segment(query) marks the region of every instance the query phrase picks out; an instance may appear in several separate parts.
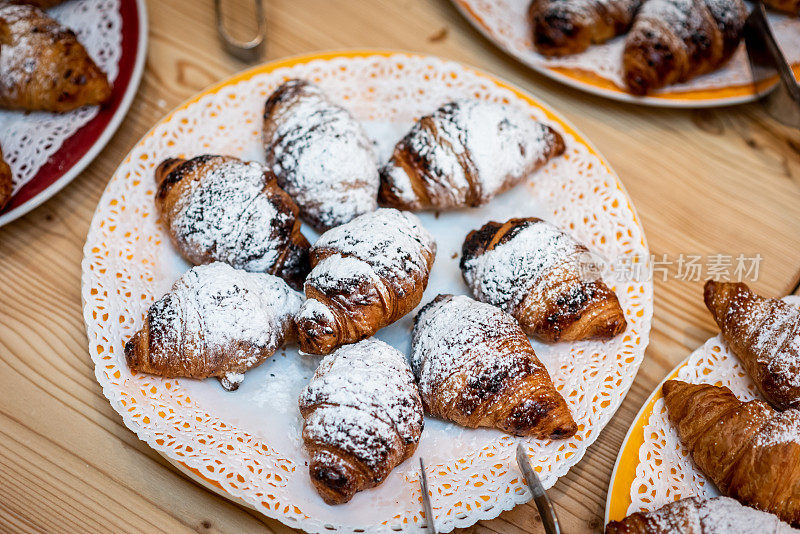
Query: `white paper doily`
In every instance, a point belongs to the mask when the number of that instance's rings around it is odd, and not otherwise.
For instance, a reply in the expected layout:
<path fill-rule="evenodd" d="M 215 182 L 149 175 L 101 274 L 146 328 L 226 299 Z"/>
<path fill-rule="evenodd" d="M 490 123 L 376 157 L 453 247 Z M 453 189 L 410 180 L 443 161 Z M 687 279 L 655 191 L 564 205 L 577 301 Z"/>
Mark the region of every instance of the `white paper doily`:
<path fill-rule="evenodd" d="M 14 194 L 35 176 L 39 170 L 61 146 L 63 142 L 96 116 L 100 108 L 93 106 L 66 113 L 34 112 L 0 110 L 0 144 L 5 158 L 12 170 Z M 73 30 L 91 57 L 106 74 L 112 85 L 117 76 L 119 60 L 122 52 L 122 20 L 120 14 L 120 0 L 71 0 L 48 10 L 48 14 L 65 26 Z"/>
<path fill-rule="evenodd" d="M 566 68 L 591 73 L 611 82 L 621 89 L 625 88 L 622 67 L 622 54 L 624 47 L 625 36 L 618 37 L 604 44 L 593 46 L 583 53 L 557 58 L 548 58 L 536 52 L 532 44 L 531 29 L 527 12 L 531 0 L 452 0 L 455 4 L 478 29 L 503 49 L 539 72 L 579 88 L 617 99 L 647 103 L 682 105 L 687 107 L 721 103 L 716 98 L 669 101 L 659 101 L 646 97 L 635 97 L 625 92 L 612 91 L 556 73 L 551 69 L 557 67 Z M 730 61 L 719 70 L 683 83 L 664 88 L 656 93 L 684 93 L 701 90 L 718 89 L 749 85 L 752 80 L 743 43 Z M 768 17 L 776 37 L 790 64 L 800 64 L 800 19 L 769 12 Z M 755 99 L 752 95 L 746 99 Z"/>
<path fill-rule="evenodd" d="M 636 470 L 636 476 L 630 490 L 631 503 L 626 514 L 644 510 L 651 511 L 675 500 L 692 496 L 713 497 L 720 494 L 712 482 L 696 467 L 687 450 L 681 443 L 673 426 L 669 423 L 667 411 L 662 396 L 655 401 L 653 411 L 644 427 L 644 442 L 638 451 L 639 461 Z M 716 336 L 693 353 L 679 369 L 676 379 L 695 384 L 705 383 L 726 386 L 741 400 L 751 400 L 761 397 L 742 364 L 720 336 Z M 800 304 L 800 297 L 788 297 L 784 300 Z"/>
<path fill-rule="evenodd" d="M 363 122 L 384 157 L 417 117 L 458 96 L 510 101 L 564 133 L 568 151 L 525 183 L 481 208 L 420 217 L 438 242 L 438 253 L 423 304 L 440 292 L 468 293 L 458 269 L 460 247 L 466 234 L 491 219 L 538 215 L 561 225 L 608 259 L 639 257 L 649 262 L 644 235 L 630 201 L 618 179 L 597 154 L 568 124 L 515 88 L 456 63 L 434 58 L 393 53 L 344 52 L 288 60 L 250 70 L 200 95 L 159 123 L 133 150 L 113 176 L 97 208 L 84 249 L 82 292 L 90 351 L 102 389 L 129 428 L 153 448 L 266 515 L 307 531 L 379 532 L 420 530 L 423 524 L 416 457 L 423 454 L 428 465 L 436 525 L 442 532 L 490 518 L 530 498 L 513 459 L 517 439 L 492 430 L 471 430 L 428 418 L 416 456 L 394 470 L 381 487 L 359 493 L 347 505 L 327 506 L 311 487 L 301 443 L 297 397 L 319 360 L 300 356 L 292 346 L 248 374 L 237 392 L 224 392 L 216 381 L 170 380 L 128 372 L 122 352 L 123 343 L 141 326 L 144 311 L 188 267 L 172 248 L 154 210 L 153 168 L 165 157 L 219 152 L 262 161 L 261 120 L 265 98 L 285 79 L 297 77 L 313 80 Z M 617 409 L 633 380 L 648 342 L 652 312 L 652 282 L 607 280 L 619 296 L 630 327 L 614 340 L 536 347 L 581 428 L 575 438 L 554 442 L 525 440 L 546 488 L 578 461 Z M 411 315 L 380 332 L 378 336 L 409 353 Z"/>

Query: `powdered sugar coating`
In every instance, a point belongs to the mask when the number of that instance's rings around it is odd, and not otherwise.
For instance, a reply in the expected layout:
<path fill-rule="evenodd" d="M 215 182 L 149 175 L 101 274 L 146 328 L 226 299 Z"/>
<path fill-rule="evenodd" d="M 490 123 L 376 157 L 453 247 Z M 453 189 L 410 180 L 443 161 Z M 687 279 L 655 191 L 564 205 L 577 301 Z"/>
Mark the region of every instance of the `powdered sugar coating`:
<path fill-rule="evenodd" d="M 339 448 L 352 454 L 371 469 L 380 468 L 392 448 L 399 444 L 403 447 L 418 443 L 423 425 L 422 404 L 413 377 L 403 354 L 384 342 L 372 338 L 355 344 L 343 346 L 323 359 L 307 387 L 301 393 L 299 401 L 301 411 L 312 410 L 306 418 L 303 434 L 306 440 Z"/>
<path fill-rule="evenodd" d="M 293 290 L 280 278 L 264 273 L 251 273 L 236 269 L 222 262 L 194 267 L 178 279 L 169 293 L 153 304 L 148 313 L 151 336 L 160 336 L 161 342 L 150 347 L 160 346 L 172 357 L 177 347 L 181 354 L 200 354 L 209 359 L 214 359 L 224 353 L 231 369 L 243 370 L 256 365 L 282 345 L 292 327 L 293 317 L 302 303 L 302 296 Z M 229 381 L 233 383 L 242 377 L 230 376 Z M 195 348 L 191 351 L 183 350 L 186 346 Z"/>
<path fill-rule="evenodd" d="M 642 514 L 648 532 L 670 532 L 716 534 L 750 534 L 755 532 L 776 534 L 800 532 L 779 520 L 775 515 L 744 506 L 734 499 L 727 497 L 719 497 L 707 499 L 692 497 L 668 504 L 652 512 Z"/>
<path fill-rule="evenodd" d="M 480 368 L 468 365 L 476 360 L 482 362 L 481 369 L 506 369 L 515 359 L 499 351 L 491 341 L 506 335 L 510 331 L 517 331 L 520 336 L 525 336 L 518 324 L 511 316 L 494 306 L 476 301 L 466 296 L 460 295 L 446 297 L 428 304 L 420 312 L 416 319 L 412 337 L 411 365 L 418 382 L 423 398 L 433 395 L 436 389 L 453 374 L 467 369 L 478 370 Z M 458 395 L 459 391 L 449 391 L 445 389 L 438 393 L 447 397 L 446 403 L 452 402 Z"/>
<path fill-rule="evenodd" d="M 426 176 L 425 184 L 438 209 L 483 204 L 503 190 L 522 179 L 536 166 L 545 162 L 551 156 L 557 135 L 547 126 L 533 119 L 512 105 L 475 99 L 461 99 L 442 106 L 429 116 L 416 123 L 411 130 L 397 145 L 396 152 L 410 154 L 410 158 L 417 162 Z M 382 170 L 384 180 L 391 184 L 391 191 L 411 209 L 422 209 L 412 185 L 413 180 L 394 156 Z"/>
<path fill-rule="evenodd" d="M 177 200 L 171 220 L 172 231 L 187 244 L 189 250 L 211 251 L 214 259 L 248 271 L 259 272 L 267 271 L 277 263 L 289 237 L 284 231 L 293 215 L 290 211 L 275 208 L 270 197 L 263 193 L 268 180 L 264 167 L 255 162 L 244 162 L 232 159 L 221 163 L 190 182 L 189 186 Z"/>
<path fill-rule="evenodd" d="M 707 15 L 711 14 L 711 22 L 715 23 L 721 30 L 741 28 L 746 13 L 740 0 L 645 0 L 636 16 L 634 24 L 637 32 L 652 32 L 664 41 L 669 42 L 669 37 L 664 30 L 665 26 L 680 39 L 685 42 L 691 42 L 699 34 L 706 34 L 701 30 L 709 19 Z"/>
<path fill-rule="evenodd" d="M 528 223 L 508 239 L 498 244 L 492 249 L 464 261 L 462 269 L 465 280 L 478 300 L 496 305 L 506 312 L 513 313 L 533 287 L 542 282 L 543 276 L 556 267 L 579 270 L 579 254 L 586 250 L 576 240 L 555 226 L 545 221 Z"/>
<path fill-rule="evenodd" d="M 299 205 L 303 216 L 315 228 L 324 230 L 343 224 L 364 213 L 374 210 L 377 206 L 377 194 L 379 182 L 377 161 L 373 146 L 360 124 L 343 108 L 330 102 L 317 86 L 300 80 L 290 80 L 281 86 L 275 93 L 284 92 L 275 106 L 266 105 L 269 113 L 265 115 L 265 144 L 268 164 L 276 175 L 281 186 Z"/>
<path fill-rule="evenodd" d="M 783 412 L 777 412 L 757 433 L 754 440 L 754 446 L 759 447 L 767 447 L 789 443 L 794 443 L 800 446 L 800 410 L 796 409 L 790 409 Z"/>
<path fill-rule="evenodd" d="M 357 287 L 366 293 L 365 298 L 376 292 L 381 283 L 380 279 L 375 273 L 369 263 L 352 256 L 343 256 L 334 254 L 317 263 L 311 274 L 307 278 L 306 283 L 325 293 L 332 291 L 346 291 Z"/>
<path fill-rule="evenodd" d="M 368 264 L 376 274 L 380 276 L 390 284 L 399 278 L 405 279 L 414 273 L 425 273 L 429 269 L 425 254 L 435 255 L 436 245 L 432 236 L 422 225 L 418 217 L 411 213 L 389 208 L 381 208 L 375 211 L 359 216 L 348 223 L 325 232 L 312 247 L 316 250 L 329 249 L 341 256 L 353 256 Z M 314 275 L 315 267 L 310 276 Z"/>

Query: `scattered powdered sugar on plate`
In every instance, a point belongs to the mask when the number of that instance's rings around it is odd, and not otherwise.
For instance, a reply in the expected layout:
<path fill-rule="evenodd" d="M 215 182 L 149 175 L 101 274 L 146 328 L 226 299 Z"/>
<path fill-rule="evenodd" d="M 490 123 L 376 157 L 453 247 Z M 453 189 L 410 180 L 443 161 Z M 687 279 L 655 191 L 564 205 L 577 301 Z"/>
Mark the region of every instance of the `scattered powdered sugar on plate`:
<path fill-rule="evenodd" d="M 255 162 L 245 162 L 231 159 L 202 174 L 200 179 L 190 181 L 190 188 L 178 199 L 172 220 L 173 232 L 192 249 L 203 251 L 212 251 L 215 259 L 249 271 L 266 271 L 273 267 L 278 260 L 289 237 L 285 231 L 291 213 L 276 209 L 269 196 L 264 193 L 268 177 L 263 166 Z"/>

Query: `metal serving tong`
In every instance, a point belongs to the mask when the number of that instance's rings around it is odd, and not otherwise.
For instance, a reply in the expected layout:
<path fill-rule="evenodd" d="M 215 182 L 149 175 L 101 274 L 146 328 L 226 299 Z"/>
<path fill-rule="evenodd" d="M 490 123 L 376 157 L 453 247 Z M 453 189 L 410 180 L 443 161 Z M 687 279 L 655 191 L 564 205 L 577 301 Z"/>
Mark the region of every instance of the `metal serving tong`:
<path fill-rule="evenodd" d="M 524 446 L 520 442 L 516 450 L 516 459 L 529 488 L 542 520 L 546 534 L 561 534 L 558 519 L 553 505 L 546 493 L 537 474 L 532 467 Z M 423 460 L 420 457 L 420 484 L 428 534 L 437 534 L 434 523 L 434 517 L 429 494 L 427 477 Z"/>
<path fill-rule="evenodd" d="M 789 126 L 800 128 L 800 88 L 789 65 L 776 41 L 768 21 L 764 5 L 759 2 L 748 17 L 743 32 L 755 90 L 767 112 L 778 121 Z"/>
<path fill-rule="evenodd" d="M 241 61 L 250 63 L 259 60 L 263 51 L 266 39 L 266 23 L 264 15 L 263 0 L 254 0 L 255 6 L 255 14 L 258 25 L 258 33 L 254 38 L 248 41 L 241 41 L 231 36 L 228 32 L 225 26 L 222 10 L 222 0 L 215 0 L 215 13 L 217 32 L 220 40 L 226 52 Z"/>

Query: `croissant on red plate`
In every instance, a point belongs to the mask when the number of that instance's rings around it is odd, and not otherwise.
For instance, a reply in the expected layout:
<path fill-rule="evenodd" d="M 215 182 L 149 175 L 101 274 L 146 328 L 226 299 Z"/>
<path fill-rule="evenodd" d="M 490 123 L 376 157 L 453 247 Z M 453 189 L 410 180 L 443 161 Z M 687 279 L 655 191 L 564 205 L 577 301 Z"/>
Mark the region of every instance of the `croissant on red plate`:
<path fill-rule="evenodd" d="M 554 157 L 564 153 L 565 147 L 563 138 L 552 128 L 531 118 L 515 106 L 473 99 L 465 99 L 445 104 L 432 114 L 421 118 L 406 136 L 398 142 L 388 163 L 382 168 L 379 198 L 381 205 L 412 211 L 436 209 L 445 210 L 485 204 L 493 197 L 518 184 Z"/>
<path fill-rule="evenodd" d="M 713 498 L 690 497 L 669 503 L 656 510 L 649 512 L 639 512 L 632 514 L 620 521 L 611 521 L 606 527 L 605 534 L 750 534 L 754 533 L 789 534 L 800 532 L 787 524 L 782 522 L 774 515 L 745 506 L 730 498 L 722 496 Z"/>
<path fill-rule="evenodd" d="M 417 378 L 426 412 L 466 427 L 491 427 L 516 435 L 549 439 L 567 438 L 575 434 L 577 427 L 563 398 L 555 388 L 547 370 L 537 357 L 526 335 L 512 317 L 494 306 L 478 302 L 466 296 L 440 295 L 421 309 L 416 318 L 412 338 L 412 367 Z"/>
<path fill-rule="evenodd" d="M 643 0 L 533 0 L 529 6 L 528 13 L 532 28 L 533 43 L 538 52 L 547 56 L 562 56 L 582 52 L 593 44 L 599 44 L 628 31 Z"/>
<path fill-rule="evenodd" d="M 279 184 L 300 207 L 301 216 L 318 231 L 323 231 L 345 223 L 364 213 L 372 211 L 377 207 L 377 192 L 379 183 L 377 159 L 372 144 L 362 127 L 348 111 L 330 101 L 319 87 L 306 81 L 294 79 L 284 83 L 271 94 L 265 105 L 263 133 L 267 165 L 275 173 Z"/>
<path fill-rule="evenodd" d="M 0 151 L 0 212 L 11 198 L 13 188 L 12 173 L 10 168 L 3 156 L 1 148 Z"/>
<path fill-rule="evenodd" d="M 218 262 L 194 267 L 177 280 L 170 291 L 152 304 L 147 312 L 143 326 L 124 346 L 126 361 L 131 369 L 170 378 L 183 377 L 202 379 L 213 376 L 218 377 L 226 390 L 235 390 L 243 380 L 245 371 L 262 363 L 287 341 L 293 339 L 295 334 L 293 316 L 299 308 L 302 298 L 281 279 L 265 273 L 252 273 L 235 269 L 224 263 Z"/>
<path fill-rule="evenodd" d="M 497 306 L 517 319 L 526 333 L 546 342 L 571 341 L 587 339 L 610 339 L 624 331 L 627 325 L 623 311 L 616 295 L 592 269 L 592 259 L 587 248 L 553 225 L 535 217 L 520 219 L 512 219 L 504 223 L 490 222 L 469 234 L 462 247 L 461 270 L 466 282 L 478 300 Z"/>
<path fill-rule="evenodd" d="M 419 393 L 404 355 L 384 342 L 370 338 L 355 344 L 343 346 L 323 359 L 310 382 L 300 395 L 299 406 L 304 422 L 302 436 L 310 457 L 309 470 L 312 483 L 327 504 L 338 504 L 348 502 L 356 492 L 379 485 L 395 467 L 414 454 L 423 428 L 423 411 Z"/>
<path fill-rule="evenodd" d="M 765 298 L 751 292 L 746 284 L 717 282 L 710 280 L 705 284 L 704 297 L 705 303 L 721 330 L 721 334 L 732 350 L 742 362 L 755 384 L 766 400 L 779 410 L 800 407 L 800 307 L 778 299 Z"/>
<path fill-rule="evenodd" d="M 665 86 L 686 81 L 699 75 L 715 70 L 730 58 L 739 45 L 747 12 L 746 7 L 742 0 L 647 0 L 642 6 L 626 39 L 623 57 L 624 78 L 631 93 L 642 95 Z"/>
<path fill-rule="evenodd" d="M 422 298 L 434 260 L 436 248 L 435 242 L 415 215 L 388 208 L 382 208 L 356 218 L 323 234 L 311 248 L 311 263 L 313 268 L 305 283 L 306 299 L 297 317 L 298 337 L 301 350 L 307 353 L 326 354 L 344 344 L 352 343 L 371 336 L 381 328 L 399 320 L 417 306 Z"/>
<path fill-rule="evenodd" d="M 230 156 L 202 155 L 189 159 L 171 158 L 164 161 L 156 168 L 155 177 L 158 187 L 155 200 L 173 244 L 186 259 L 195 265 L 218 261 L 252 272 L 265 272 L 282 277 L 295 289 L 300 289 L 310 268 L 308 256 L 309 243 L 300 231 L 297 205 L 277 184 L 274 177 L 259 163 L 245 162 Z"/>
<path fill-rule="evenodd" d="M 775 514 L 782 520 L 794 525 L 800 524 L 800 411 L 793 409 L 778 413 L 766 403 L 759 400 L 744 402 L 736 398 L 729 388 L 704 384 L 691 384 L 676 380 L 668 380 L 662 388 L 670 422 L 675 428 L 683 445 L 687 448 L 697 467 L 716 485 L 720 492 L 754 508 Z"/>
<path fill-rule="evenodd" d="M 3 0 L 0 4 L 0 107 L 8 109 L 36 110 L 66 112 L 83 106 L 103 104 L 111 97 L 111 86 L 106 76 L 93 61 L 72 31 L 62 26 L 37 7 Z"/>

